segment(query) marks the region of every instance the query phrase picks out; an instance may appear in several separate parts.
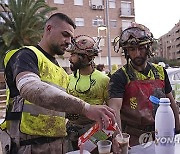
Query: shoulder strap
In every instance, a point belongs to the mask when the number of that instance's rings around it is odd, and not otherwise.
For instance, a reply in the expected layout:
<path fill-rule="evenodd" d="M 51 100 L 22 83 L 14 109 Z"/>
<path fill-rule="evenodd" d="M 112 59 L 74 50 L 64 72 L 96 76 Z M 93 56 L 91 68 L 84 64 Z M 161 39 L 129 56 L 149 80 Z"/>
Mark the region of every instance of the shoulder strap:
<path fill-rule="evenodd" d="M 155 79 L 159 79 L 160 77 L 158 71 L 152 63 L 148 62 L 149 66 L 150 65 L 155 78 Z"/>
<path fill-rule="evenodd" d="M 133 81 L 137 79 L 137 78 L 133 70 L 132 71 L 132 67 L 127 64 L 124 66 L 124 67 L 128 76 L 131 82 L 132 81 Z"/>

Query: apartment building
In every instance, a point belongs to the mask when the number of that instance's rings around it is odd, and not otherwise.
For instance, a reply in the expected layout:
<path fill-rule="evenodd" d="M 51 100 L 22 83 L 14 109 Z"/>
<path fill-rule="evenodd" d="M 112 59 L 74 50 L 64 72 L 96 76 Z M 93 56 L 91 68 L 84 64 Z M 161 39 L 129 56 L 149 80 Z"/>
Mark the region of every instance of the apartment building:
<path fill-rule="evenodd" d="M 122 53 L 115 53 L 113 49 L 113 41 L 116 36 L 120 34 L 120 32 L 129 26 L 131 22 L 135 21 L 134 0 L 46 0 L 48 5 L 53 7 L 57 7 L 57 10 L 53 12 L 62 12 L 66 14 L 73 19 L 77 26 L 75 31 L 75 35 L 83 34 L 88 35 L 92 37 L 96 40 L 96 39 L 101 36 L 100 47 L 102 50 L 98 57 L 95 58 L 95 64 L 104 64 L 108 70 L 108 67 L 110 70 L 110 65 L 117 64 L 121 67 L 126 61 Z M 69 54 L 66 53 L 63 60 L 59 58 L 59 61 L 63 67 L 67 67 L 70 65 L 68 60 Z"/>
<path fill-rule="evenodd" d="M 95 64 L 104 64 L 107 70 L 109 70 L 113 64 L 118 64 L 120 67 L 126 63 L 123 53 L 119 52 L 120 53 L 115 53 L 113 49 L 113 41 L 115 37 L 119 35 L 121 31 L 128 27 L 131 23 L 131 22 L 135 21 L 134 0 L 45 0 L 48 5 L 53 7 L 57 7 L 57 10 L 48 15 L 50 16 L 53 13 L 57 12 L 61 12 L 67 14 L 76 23 L 77 27 L 75 31 L 75 36 L 83 34 L 88 35 L 92 37 L 96 40 L 101 37 L 100 45 L 101 51 L 98 57 L 95 58 Z M 57 58 L 62 67 L 69 67 L 69 62 L 68 58 L 70 54 L 66 53 L 63 59 L 58 57 Z M 8 4 L 8 0 L 3 0 L 4 4 Z M 1 17 L 0 21 L 3 20 Z"/>
<path fill-rule="evenodd" d="M 158 53 L 157 53 L 159 57 L 162 57 L 170 60 L 171 59 L 180 59 L 180 20 L 169 32 L 159 38 L 159 43 L 160 49 Z"/>

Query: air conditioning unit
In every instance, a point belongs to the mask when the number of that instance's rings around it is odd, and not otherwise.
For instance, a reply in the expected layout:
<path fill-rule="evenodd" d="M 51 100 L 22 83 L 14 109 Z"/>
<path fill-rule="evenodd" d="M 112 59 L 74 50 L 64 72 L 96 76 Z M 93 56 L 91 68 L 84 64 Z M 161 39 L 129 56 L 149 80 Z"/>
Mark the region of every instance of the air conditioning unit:
<path fill-rule="evenodd" d="M 104 7 L 103 5 L 99 5 L 98 4 L 97 9 L 101 10 L 105 8 Z"/>
<path fill-rule="evenodd" d="M 98 9 L 97 8 L 97 6 L 95 5 L 91 5 L 91 8 L 94 10 Z"/>

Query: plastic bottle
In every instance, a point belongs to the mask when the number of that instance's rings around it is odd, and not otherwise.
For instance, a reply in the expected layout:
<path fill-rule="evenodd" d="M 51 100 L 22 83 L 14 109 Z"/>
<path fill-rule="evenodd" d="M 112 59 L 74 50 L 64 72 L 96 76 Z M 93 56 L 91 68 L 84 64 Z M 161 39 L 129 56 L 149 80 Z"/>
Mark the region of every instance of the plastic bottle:
<path fill-rule="evenodd" d="M 160 101 L 159 105 L 160 105 L 157 110 L 155 118 L 155 150 L 156 154 L 174 154 L 175 148 L 174 135 L 175 137 L 175 120 L 173 112 L 170 106 L 170 100 L 167 98 L 161 98 Z"/>

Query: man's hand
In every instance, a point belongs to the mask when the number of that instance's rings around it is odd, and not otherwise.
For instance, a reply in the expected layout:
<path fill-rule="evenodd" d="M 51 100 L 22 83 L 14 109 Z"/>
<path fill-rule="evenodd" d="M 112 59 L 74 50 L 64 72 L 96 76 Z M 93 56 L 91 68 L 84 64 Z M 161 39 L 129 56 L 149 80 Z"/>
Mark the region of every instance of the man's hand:
<path fill-rule="evenodd" d="M 115 123 L 115 114 L 114 110 L 109 107 L 105 105 L 90 105 L 90 106 L 84 113 L 86 117 L 99 123 L 100 129 L 105 128 L 105 129 L 109 126 L 110 122 L 110 120 L 112 121 L 112 125 L 116 124 Z"/>

